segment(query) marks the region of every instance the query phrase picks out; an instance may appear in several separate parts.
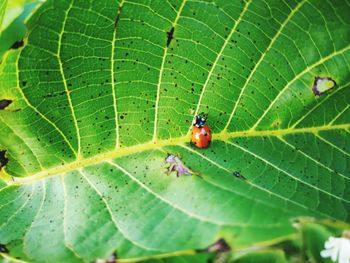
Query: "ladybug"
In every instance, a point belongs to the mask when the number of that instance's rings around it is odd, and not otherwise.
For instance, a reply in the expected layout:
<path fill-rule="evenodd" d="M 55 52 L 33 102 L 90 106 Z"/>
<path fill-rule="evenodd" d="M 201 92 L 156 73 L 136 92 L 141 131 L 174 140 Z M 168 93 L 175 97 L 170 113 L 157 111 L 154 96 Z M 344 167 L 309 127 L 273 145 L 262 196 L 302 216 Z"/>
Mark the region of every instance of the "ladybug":
<path fill-rule="evenodd" d="M 191 140 L 194 145 L 199 148 L 204 148 L 208 147 L 210 143 L 212 138 L 212 134 L 211 130 L 208 125 L 205 124 L 208 114 L 206 114 L 202 116 L 201 115 L 197 115 L 194 119 L 192 130 L 192 135 Z"/>

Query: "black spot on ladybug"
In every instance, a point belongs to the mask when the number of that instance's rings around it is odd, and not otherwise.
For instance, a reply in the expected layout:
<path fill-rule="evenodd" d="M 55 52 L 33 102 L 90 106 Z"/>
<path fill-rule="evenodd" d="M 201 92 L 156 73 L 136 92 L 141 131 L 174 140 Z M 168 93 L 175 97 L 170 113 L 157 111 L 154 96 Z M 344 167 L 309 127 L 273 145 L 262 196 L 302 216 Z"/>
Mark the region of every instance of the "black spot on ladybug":
<path fill-rule="evenodd" d="M 0 100 L 0 110 L 3 110 L 7 107 L 12 103 L 12 100 L 2 99 L 4 100 Z"/>
<path fill-rule="evenodd" d="M 9 253 L 9 250 L 7 248 L 4 244 L 0 244 L 0 253 Z"/>
<path fill-rule="evenodd" d="M 173 38 L 173 36 L 175 28 L 173 27 L 172 27 L 169 32 L 165 33 L 167 34 L 167 43 L 166 45 L 168 48 Z"/>
<path fill-rule="evenodd" d="M 17 41 L 14 43 L 13 44 L 11 47 L 11 49 L 18 49 L 24 45 L 24 41 L 22 40 L 18 40 L 20 41 Z"/>

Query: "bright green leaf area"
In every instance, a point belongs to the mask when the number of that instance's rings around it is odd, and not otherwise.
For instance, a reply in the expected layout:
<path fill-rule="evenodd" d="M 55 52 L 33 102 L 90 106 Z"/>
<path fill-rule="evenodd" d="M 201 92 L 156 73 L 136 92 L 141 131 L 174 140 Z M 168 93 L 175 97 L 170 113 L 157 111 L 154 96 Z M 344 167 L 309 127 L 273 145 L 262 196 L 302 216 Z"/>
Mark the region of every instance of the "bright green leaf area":
<path fill-rule="evenodd" d="M 0 112 L 0 149 L 5 150 L 9 163 L 0 171 L 0 178 L 8 184 L 0 189 L 0 243 L 7 246 L 10 256 L 33 262 L 87 262 L 99 258 L 108 258 L 115 250 L 120 259 L 139 260 L 154 256 L 186 254 L 193 249 L 203 249 L 222 237 L 234 248 L 274 243 L 293 234 L 292 219 L 305 216 L 350 223 L 350 95 L 349 91 L 350 39 L 350 3 L 346 1 L 293 0 L 245 1 L 200 1 L 196 0 L 122 1 L 49 0 L 38 9 L 28 22 L 28 36 L 23 49 L 9 52 L 0 67 L 0 99 L 13 100 L 11 104 Z M 208 124 L 213 130 L 213 141 L 209 148 L 201 150 L 189 144 L 193 116 L 201 112 L 209 112 Z M 166 153 L 180 154 L 183 163 L 201 176 L 166 176 Z M 338 85 L 321 96 L 313 96 L 312 87 L 316 76 L 331 77 Z M 238 170 L 246 179 L 237 178 L 232 174 Z M 173 27 L 173 38 L 168 38 Z"/>
<path fill-rule="evenodd" d="M 305 226 L 303 231 L 304 233 L 304 241 L 307 248 L 306 252 L 311 261 L 316 263 L 321 262 L 329 263 L 333 261 L 329 258 L 322 258 L 319 252 L 325 249 L 324 243 L 325 245 L 326 240 L 331 236 L 333 236 L 330 231 L 328 231 L 325 227 L 315 224 L 310 224 Z"/>
<path fill-rule="evenodd" d="M 142 262 L 147 263 L 182 263 L 193 262 L 204 263 L 213 262 L 214 258 L 212 254 L 205 253 L 207 254 L 186 255 L 179 256 L 173 257 L 169 257 L 161 259 L 152 259 L 144 261 Z"/>
<path fill-rule="evenodd" d="M 0 29 L 1 29 L 5 13 L 5 12 L 7 5 L 7 0 L 1 0 L 0 5 Z M 0 34 L 1 36 L 1 32 L 0 30 Z"/>
<path fill-rule="evenodd" d="M 0 23 L 0 27 L 1 31 L 3 31 L 9 27 L 18 17 L 19 16 L 25 12 L 28 7 L 26 7 L 30 4 L 38 4 L 39 2 L 43 2 L 46 0 L 1 0 L 3 3 L 0 4 L 0 6 L 3 5 L 5 6 L 2 25 Z"/>
<path fill-rule="evenodd" d="M 10 25 L 7 26 L 5 30 L 1 32 L 0 39 L 0 60 L 6 52 L 18 41 L 19 42 L 25 37 L 26 31 L 25 21 L 33 11 L 37 5 L 39 3 L 35 2 L 33 3 L 29 3 L 24 5 L 23 10 L 21 8 L 21 13 L 12 21 Z M 9 7 L 6 11 L 8 12 Z"/>
<path fill-rule="evenodd" d="M 262 263 L 288 263 L 287 259 L 286 259 L 284 254 L 283 251 L 277 250 L 272 250 L 270 251 L 268 250 L 266 251 L 252 252 L 244 256 L 243 256 L 236 260 L 231 262 L 238 263 L 253 263 L 257 262 Z"/>

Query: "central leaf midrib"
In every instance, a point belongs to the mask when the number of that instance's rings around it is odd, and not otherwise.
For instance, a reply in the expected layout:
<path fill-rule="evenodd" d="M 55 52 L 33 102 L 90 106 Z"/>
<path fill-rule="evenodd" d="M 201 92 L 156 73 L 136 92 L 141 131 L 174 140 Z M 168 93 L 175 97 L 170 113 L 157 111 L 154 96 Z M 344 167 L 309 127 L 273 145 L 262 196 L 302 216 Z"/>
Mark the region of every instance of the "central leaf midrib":
<path fill-rule="evenodd" d="M 99 163 L 106 160 L 110 160 L 115 158 L 129 155 L 140 152 L 164 147 L 174 145 L 179 145 L 184 144 L 190 141 L 190 136 L 182 136 L 182 137 L 160 140 L 155 143 L 149 142 L 142 144 L 123 148 L 123 147 L 84 159 L 80 159 L 64 165 L 51 168 L 29 176 L 21 178 L 16 178 L 12 181 L 8 181 L 6 185 L 20 185 L 30 183 L 36 181 L 59 174 L 66 173 L 80 168 Z M 321 131 L 345 129 L 350 128 L 350 124 L 341 124 L 337 125 L 328 125 L 294 129 L 289 128 L 285 129 L 277 130 L 250 131 L 232 132 L 222 132 L 213 134 L 213 139 L 217 141 L 228 141 L 232 138 L 257 137 L 270 137 L 272 136 L 277 137 L 290 134 L 307 133 L 311 133 L 316 134 Z"/>

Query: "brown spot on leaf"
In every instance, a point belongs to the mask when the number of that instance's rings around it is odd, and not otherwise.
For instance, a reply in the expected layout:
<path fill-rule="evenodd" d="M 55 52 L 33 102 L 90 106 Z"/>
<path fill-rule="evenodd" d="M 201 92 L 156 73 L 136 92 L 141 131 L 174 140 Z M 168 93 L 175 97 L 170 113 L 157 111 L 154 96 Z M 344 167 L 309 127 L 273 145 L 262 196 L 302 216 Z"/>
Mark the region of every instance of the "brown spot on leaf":
<path fill-rule="evenodd" d="M 105 259 L 97 259 L 91 263 L 116 263 L 117 261 L 117 255 L 115 251 L 109 258 Z"/>
<path fill-rule="evenodd" d="M 2 99 L 4 100 L 0 100 L 0 110 L 3 110 L 7 107 L 12 103 L 12 100 Z"/>
<path fill-rule="evenodd" d="M 226 243 L 225 239 L 222 238 L 220 239 L 211 245 L 204 249 L 198 250 L 196 251 L 201 252 L 215 252 L 213 253 L 226 252 L 231 250 L 231 249 L 227 242 Z"/>
<path fill-rule="evenodd" d="M 2 244 L 0 244 L 0 253 L 9 253 L 9 251 L 6 246 L 7 245 Z"/>
<path fill-rule="evenodd" d="M 0 151 L 0 170 L 8 163 L 8 159 L 6 157 L 6 151 Z"/>
<path fill-rule="evenodd" d="M 167 43 L 166 45 L 168 48 L 173 38 L 173 36 L 175 28 L 173 26 L 168 33 L 167 31 Z"/>
<path fill-rule="evenodd" d="M 18 40 L 20 41 L 17 41 L 14 43 L 13 44 L 11 47 L 11 49 L 18 49 L 24 45 L 24 41 L 22 40 Z"/>
<path fill-rule="evenodd" d="M 122 6 L 119 6 L 118 8 L 117 15 L 115 20 L 114 29 L 116 29 L 118 25 L 120 19 L 120 15 L 122 10 Z"/>

